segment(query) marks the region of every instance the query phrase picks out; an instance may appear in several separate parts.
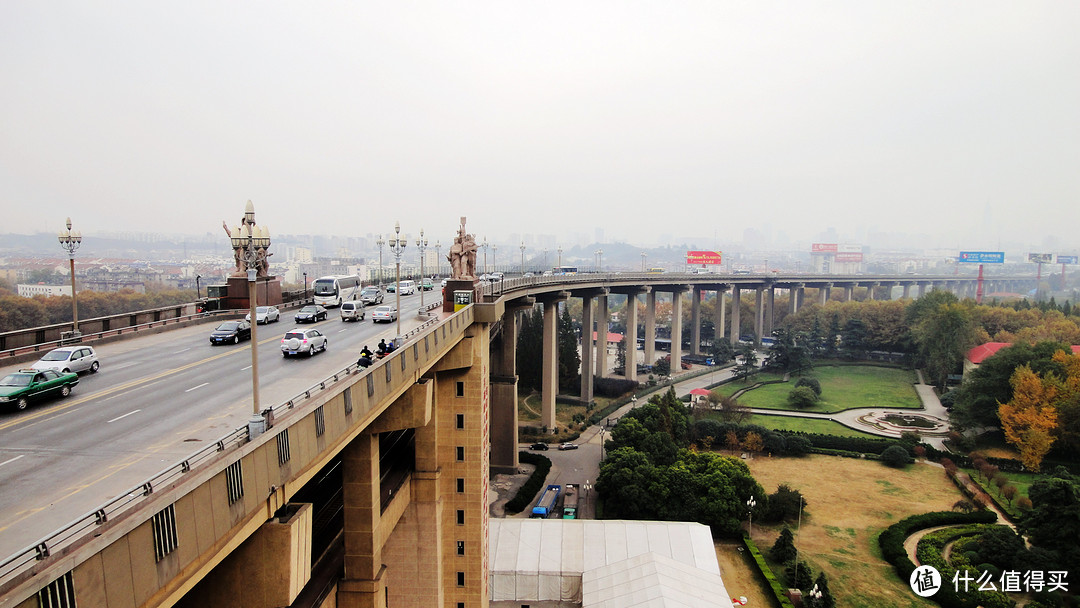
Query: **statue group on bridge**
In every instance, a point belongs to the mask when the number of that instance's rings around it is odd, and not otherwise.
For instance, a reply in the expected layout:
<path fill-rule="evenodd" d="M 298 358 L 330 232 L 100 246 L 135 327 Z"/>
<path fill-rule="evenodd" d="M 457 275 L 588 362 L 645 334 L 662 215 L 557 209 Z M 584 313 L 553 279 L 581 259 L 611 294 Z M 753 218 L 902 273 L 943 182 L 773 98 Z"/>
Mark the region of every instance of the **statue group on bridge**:
<path fill-rule="evenodd" d="M 462 217 L 458 232 L 447 256 L 451 269 L 451 278 L 458 279 L 475 279 L 476 261 L 476 256 L 478 248 L 474 235 L 466 233 L 465 228 L 466 217 Z"/>

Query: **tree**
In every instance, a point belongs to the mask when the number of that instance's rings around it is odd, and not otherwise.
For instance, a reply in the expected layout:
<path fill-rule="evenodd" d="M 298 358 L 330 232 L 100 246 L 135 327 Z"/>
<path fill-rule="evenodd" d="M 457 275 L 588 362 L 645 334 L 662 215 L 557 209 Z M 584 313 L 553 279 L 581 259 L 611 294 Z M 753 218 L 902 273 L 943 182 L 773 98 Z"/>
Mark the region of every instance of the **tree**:
<path fill-rule="evenodd" d="M 807 387 L 814 391 L 818 398 L 822 395 L 822 390 L 820 382 L 817 378 L 810 376 L 803 376 L 798 379 L 795 384 L 795 388 L 802 387 Z"/>
<path fill-rule="evenodd" d="M 1058 390 L 1053 380 L 1046 382 L 1033 372 L 1029 366 L 1021 365 L 1012 376 L 1013 396 L 1009 402 L 1000 406 L 998 410 L 1007 441 L 1017 447 L 1024 466 L 1039 473 L 1042 459 L 1049 450 L 1055 438 L 1053 434 L 1057 423 L 1057 414 L 1054 403 L 1058 395 Z"/>
<path fill-rule="evenodd" d="M 785 329 L 778 329 L 774 334 L 774 343 L 770 346 L 768 355 L 765 362 L 767 368 L 793 372 L 797 372 L 810 367 L 812 363 L 806 348 L 802 345 L 806 340 L 805 336 Z"/>
<path fill-rule="evenodd" d="M 714 337 L 713 341 L 709 348 L 709 352 L 712 356 L 718 365 L 732 360 L 735 356 L 735 350 L 730 341 L 721 337 Z"/>
<path fill-rule="evenodd" d="M 769 557 L 774 561 L 778 563 L 783 564 L 795 559 L 797 552 L 794 542 L 793 534 L 787 526 L 784 526 L 769 552 Z"/>
<path fill-rule="evenodd" d="M 836 604 L 828 585 L 828 580 L 825 573 L 821 572 L 815 580 L 814 585 L 820 594 L 820 597 L 810 597 L 806 604 L 807 608 L 834 608 Z"/>
<path fill-rule="evenodd" d="M 792 389 L 789 393 L 787 401 L 790 406 L 797 409 L 808 409 L 817 403 L 817 394 L 809 387 L 804 386 Z"/>
<path fill-rule="evenodd" d="M 572 391 L 579 386 L 580 378 L 579 372 L 581 362 L 579 352 L 579 339 L 575 330 L 573 320 L 569 312 L 569 307 L 564 305 L 557 326 L 558 362 L 558 383 L 561 391 Z M 605 319 L 599 326 L 600 331 L 607 332 L 607 324 Z M 586 340 L 590 340 L 591 336 L 586 334 Z"/>
<path fill-rule="evenodd" d="M 880 456 L 881 461 L 888 466 L 895 468 L 901 468 L 911 463 L 913 459 L 905 448 L 899 445 L 892 445 L 884 450 Z"/>
<path fill-rule="evenodd" d="M 1080 537 L 1080 488 L 1074 480 L 1055 478 L 1037 480 L 1029 489 L 1028 494 L 1032 506 L 1022 518 L 1020 522 L 1021 529 L 1028 537 L 1032 544 L 1057 553 L 1060 558 L 1059 564 L 1065 569 L 1074 570 L 1080 567 L 1080 545 L 1075 540 Z"/>
<path fill-rule="evenodd" d="M 627 356 L 626 339 L 625 334 L 622 339 L 618 342 L 616 344 L 615 367 L 625 369 Z"/>
<path fill-rule="evenodd" d="M 805 509 L 806 505 L 805 499 L 797 489 L 793 489 L 787 484 L 780 484 L 775 492 L 769 495 L 767 507 L 763 515 L 764 520 L 768 522 L 795 521 Z"/>
<path fill-rule="evenodd" d="M 738 350 L 738 362 L 733 371 L 735 377 L 739 379 L 745 379 L 759 370 L 757 365 L 758 359 L 757 354 L 752 344 L 743 344 Z"/>
<path fill-rule="evenodd" d="M 786 453 L 790 455 L 799 456 L 810 453 L 812 448 L 812 444 L 809 439 L 799 436 L 790 436 L 785 439 L 786 445 Z"/>
<path fill-rule="evenodd" d="M 811 588 L 813 577 L 811 567 L 804 561 L 800 560 L 790 564 L 785 569 L 785 573 L 792 588 L 797 588 L 806 591 Z"/>
<path fill-rule="evenodd" d="M 1013 501 L 1016 497 L 1018 493 L 1018 488 L 1014 485 L 1005 485 L 1002 489 L 1002 493 L 1004 497 L 1008 502 L 1011 507 Z"/>
<path fill-rule="evenodd" d="M 521 387 L 525 389 L 539 390 L 542 370 L 543 319 L 541 307 L 535 307 L 521 314 L 521 318 L 516 353 L 516 369 Z"/>
<path fill-rule="evenodd" d="M 755 432 L 746 432 L 743 442 L 744 447 L 750 452 L 758 452 L 762 451 L 764 444 L 762 436 Z"/>
<path fill-rule="evenodd" d="M 661 377 L 669 375 L 671 371 L 670 359 L 662 357 L 657 359 L 653 365 L 653 372 Z"/>
<path fill-rule="evenodd" d="M 742 446 L 737 434 L 734 430 L 731 430 L 726 433 L 725 438 L 725 446 L 730 450 L 734 452 L 739 450 Z"/>
<path fill-rule="evenodd" d="M 1000 427 L 998 405 L 1009 401 L 1013 394 L 1011 379 L 1017 368 L 1026 364 L 1040 376 L 1051 372 L 1060 377 L 1066 374 L 1061 364 L 1053 360 L 1054 354 L 1068 347 L 1060 343 L 1045 341 L 1031 345 L 1020 343 L 1005 347 L 983 361 L 978 368 L 969 373 L 965 381 L 956 391 L 954 417 L 965 426 L 985 426 Z"/>
<path fill-rule="evenodd" d="M 712 391 L 707 398 L 713 412 L 718 416 L 720 420 L 737 424 L 745 422 L 752 414 L 750 408 L 740 405 L 735 398 Z"/>
<path fill-rule="evenodd" d="M 917 348 L 918 360 L 925 368 L 932 382 L 944 388 L 947 376 L 960 370 L 965 352 L 976 343 L 975 325 L 969 308 L 965 305 L 958 303 L 943 305 L 925 312 L 912 330 Z"/>

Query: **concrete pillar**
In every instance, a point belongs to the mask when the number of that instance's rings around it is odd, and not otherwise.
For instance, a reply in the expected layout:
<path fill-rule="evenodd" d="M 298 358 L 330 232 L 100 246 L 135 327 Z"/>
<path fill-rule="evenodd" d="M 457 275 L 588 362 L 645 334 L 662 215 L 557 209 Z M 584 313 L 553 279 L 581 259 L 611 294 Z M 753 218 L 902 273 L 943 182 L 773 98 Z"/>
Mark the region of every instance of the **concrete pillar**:
<path fill-rule="evenodd" d="M 853 300 L 853 292 L 854 286 L 849 284 L 844 287 L 844 299 L 849 302 Z"/>
<path fill-rule="evenodd" d="M 604 378 L 609 367 L 608 362 L 608 341 L 607 336 L 610 317 L 608 307 L 608 300 L 607 295 L 597 296 L 597 310 L 596 314 L 597 320 L 596 363 L 596 376 Z"/>
<path fill-rule="evenodd" d="M 557 328 L 558 306 L 558 300 L 553 299 L 543 302 L 543 330 L 541 396 L 542 407 L 541 418 L 541 425 L 551 432 L 555 430 L 555 402 L 558 391 Z"/>
<path fill-rule="evenodd" d="M 910 299 L 911 287 L 911 283 L 904 283 L 902 291 L 902 299 Z"/>
<path fill-rule="evenodd" d="M 763 297 L 763 288 L 760 286 L 755 289 L 755 317 L 754 321 L 755 343 L 760 346 L 763 329 L 764 316 Z"/>
<path fill-rule="evenodd" d="M 360 608 L 385 608 L 386 585 L 382 554 L 382 541 L 377 534 L 381 516 L 379 455 L 378 435 L 363 433 L 352 440 L 342 453 L 344 512 L 344 542 L 345 546 L 344 569 L 345 576 L 339 585 L 338 605 Z"/>
<path fill-rule="evenodd" d="M 646 365 L 651 365 L 655 362 L 657 358 L 655 354 L 655 342 L 656 338 L 655 327 L 656 291 L 649 291 L 646 295 L 646 303 L 644 327 L 644 341 L 643 352 Z"/>
<path fill-rule="evenodd" d="M 701 352 L 700 346 L 701 342 L 701 317 L 700 312 L 702 291 L 700 286 L 694 286 L 692 290 L 691 303 L 691 333 L 689 353 L 693 355 L 699 355 Z"/>
<path fill-rule="evenodd" d="M 725 299 L 726 287 L 722 287 L 717 290 L 714 314 L 714 340 L 722 339 L 725 335 L 726 297 Z"/>
<path fill-rule="evenodd" d="M 681 345 L 682 327 L 681 291 L 672 291 L 672 298 L 671 344 L 671 371 L 672 375 L 681 371 L 682 343 Z"/>
<path fill-rule="evenodd" d="M 740 333 L 741 293 L 739 285 L 733 285 L 732 290 L 731 315 L 730 332 L 730 342 L 734 345 L 738 343 Z"/>
<path fill-rule="evenodd" d="M 920 281 L 917 285 L 917 298 L 922 298 L 925 294 L 927 284 Z"/>
<path fill-rule="evenodd" d="M 637 381 L 637 373 L 636 369 L 637 363 L 636 351 L 637 339 L 637 292 L 632 292 L 627 294 L 626 311 L 626 324 L 627 330 L 624 338 L 625 352 L 625 356 L 624 377 L 628 380 Z"/>
<path fill-rule="evenodd" d="M 494 472 L 514 473 L 519 466 L 517 440 L 518 424 L 516 358 L 516 349 L 519 309 L 508 307 L 503 317 L 501 340 L 495 347 L 492 359 L 490 424 L 491 444 L 491 467 Z"/>
<path fill-rule="evenodd" d="M 875 300 L 875 290 L 876 284 L 871 283 L 867 288 L 867 292 L 866 301 L 871 301 Z"/>
<path fill-rule="evenodd" d="M 818 288 L 818 303 L 820 306 L 824 306 L 828 300 L 829 294 L 829 287 L 823 285 Z"/>
<path fill-rule="evenodd" d="M 593 380 L 594 374 L 594 350 L 593 333 L 594 329 L 593 306 L 593 296 L 582 296 L 583 305 L 581 346 L 581 377 L 580 400 L 584 405 L 592 402 L 594 394 Z"/>
<path fill-rule="evenodd" d="M 771 336 L 774 329 L 774 323 L 775 317 L 774 313 L 775 297 L 775 287 L 770 284 L 767 289 L 766 293 L 764 325 L 764 331 L 767 336 Z"/>

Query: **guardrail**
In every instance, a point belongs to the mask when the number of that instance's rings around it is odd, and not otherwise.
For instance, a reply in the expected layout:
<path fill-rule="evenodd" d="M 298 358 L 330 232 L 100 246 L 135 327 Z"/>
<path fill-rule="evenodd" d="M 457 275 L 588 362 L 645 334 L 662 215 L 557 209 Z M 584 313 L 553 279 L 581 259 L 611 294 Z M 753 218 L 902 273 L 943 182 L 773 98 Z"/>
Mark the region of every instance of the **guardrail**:
<path fill-rule="evenodd" d="M 16 553 L 0 562 L 0 581 L 6 580 L 28 568 L 32 564 L 48 557 L 58 550 L 87 535 L 90 531 L 103 524 L 153 493 L 155 488 L 161 487 L 192 471 L 195 467 L 218 453 L 238 447 L 250 441 L 249 428 L 246 424 L 235 429 L 211 444 L 195 452 L 182 461 L 163 470 L 141 484 L 122 494 L 89 513 L 51 533 L 36 543 Z M 312 398 L 332 384 L 354 373 L 370 373 L 375 367 L 364 369 L 353 363 L 286 401 L 266 409 L 262 413 L 267 420 L 269 430 L 279 413 L 283 415 L 305 401 Z M 439 322 L 439 318 L 433 316 L 417 327 L 401 336 L 407 341 Z M 403 342 L 384 362 L 389 361 L 400 352 L 405 352 L 403 348 L 407 342 Z"/>

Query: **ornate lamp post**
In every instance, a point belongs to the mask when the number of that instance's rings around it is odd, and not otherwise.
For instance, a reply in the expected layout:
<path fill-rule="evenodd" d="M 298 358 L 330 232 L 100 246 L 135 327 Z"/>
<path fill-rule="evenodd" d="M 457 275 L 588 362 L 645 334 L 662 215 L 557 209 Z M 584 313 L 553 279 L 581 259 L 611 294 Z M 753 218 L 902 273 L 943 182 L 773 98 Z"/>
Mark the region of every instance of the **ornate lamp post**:
<path fill-rule="evenodd" d="M 497 263 L 496 258 L 498 246 L 492 245 L 492 265 L 497 272 Z"/>
<path fill-rule="evenodd" d="M 483 241 L 480 246 L 484 251 L 484 259 L 483 274 L 487 274 L 489 273 L 487 257 L 487 253 L 489 246 L 489 244 L 485 236 Z"/>
<path fill-rule="evenodd" d="M 383 246 L 387 243 L 383 239 L 381 234 L 377 236 L 376 244 L 379 248 L 379 258 L 378 281 L 378 286 L 383 289 L 383 259 L 382 252 Z"/>
<path fill-rule="evenodd" d="M 197 290 L 197 299 L 201 299 L 201 288 L 200 283 L 201 277 L 202 276 L 197 274 L 196 278 Z"/>
<path fill-rule="evenodd" d="M 597 271 L 602 273 L 602 256 L 603 252 L 601 248 L 595 251 L 597 264 Z"/>
<path fill-rule="evenodd" d="M 542 254 L 542 262 L 540 270 L 545 272 L 548 265 L 548 257 L 547 259 L 548 249 L 543 247 Z"/>
<path fill-rule="evenodd" d="M 428 245 L 428 241 L 424 237 L 424 232 L 422 227 L 419 232 L 419 236 L 416 240 L 416 245 L 419 249 L 420 261 L 420 284 L 419 288 L 420 294 L 420 305 L 422 309 L 424 305 L 423 299 L 424 291 L 423 285 L 425 275 L 424 268 L 424 253 L 425 249 Z"/>
<path fill-rule="evenodd" d="M 523 240 L 520 245 L 521 257 L 521 271 L 523 277 L 525 273 L 525 245 Z"/>
<path fill-rule="evenodd" d="M 82 239 L 80 231 L 71 231 L 72 223 L 69 216 L 66 221 L 66 230 L 58 232 L 58 240 L 61 246 L 68 252 L 69 256 L 72 298 L 73 322 L 72 338 L 77 338 L 81 335 L 78 325 L 77 300 L 76 294 L 74 253 L 80 247 Z"/>
<path fill-rule="evenodd" d="M 261 414 L 260 409 L 257 324 L 257 297 L 256 280 L 264 266 L 271 241 L 268 227 L 256 225 L 253 204 L 249 200 L 246 206 L 242 225 L 230 231 L 231 245 L 237 250 L 246 266 L 248 285 L 249 309 L 251 321 L 251 338 L 250 345 L 252 365 L 252 394 L 253 398 L 252 417 L 248 423 L 249 437 L 253 438 L 266 430 L 266 420 Z"/>
<path fill-rule="evenodd" d="M 304 284 L 304 289 L 303 300 L 306 301 L 307 297 L 308 285 L 308 281 L 307 272 L 303 272 Z"/>
<path fill-rule="evenodd" d="M 646 263 L 647 255 L 645 251 L 642 251 L 640 255 L 641 255 L 641 270 L 642 272 L 646 272 Z"/>
<path fill-rule="evenodd" d="M 434 246 L 436 249 L 436 275 L 441 276 L 441 244 L 439 240 L 437 240 Z"/>
<path fill-rule="evenodd" d="M 749 518 L 749 535 L 752 540 L 752 513 L 753 509 L 756 505 L 756 501 L 752 495 L 746 502 L 748 508 Z"/>
<path fill-rule="evenodd" d="M 395 286 L 396 329 L 395 344 L 395 348 L 399 346 L 397 342 L 401 335 L 400 322 L 400 265 L 401 259 L 407 244 L 407 238 L 400 237 L 400 225 L 397 221 L 395 224 L 395 235 L 389 239 L 388 244 L 390 252 L 394 255 L 396 261 Z"/>

